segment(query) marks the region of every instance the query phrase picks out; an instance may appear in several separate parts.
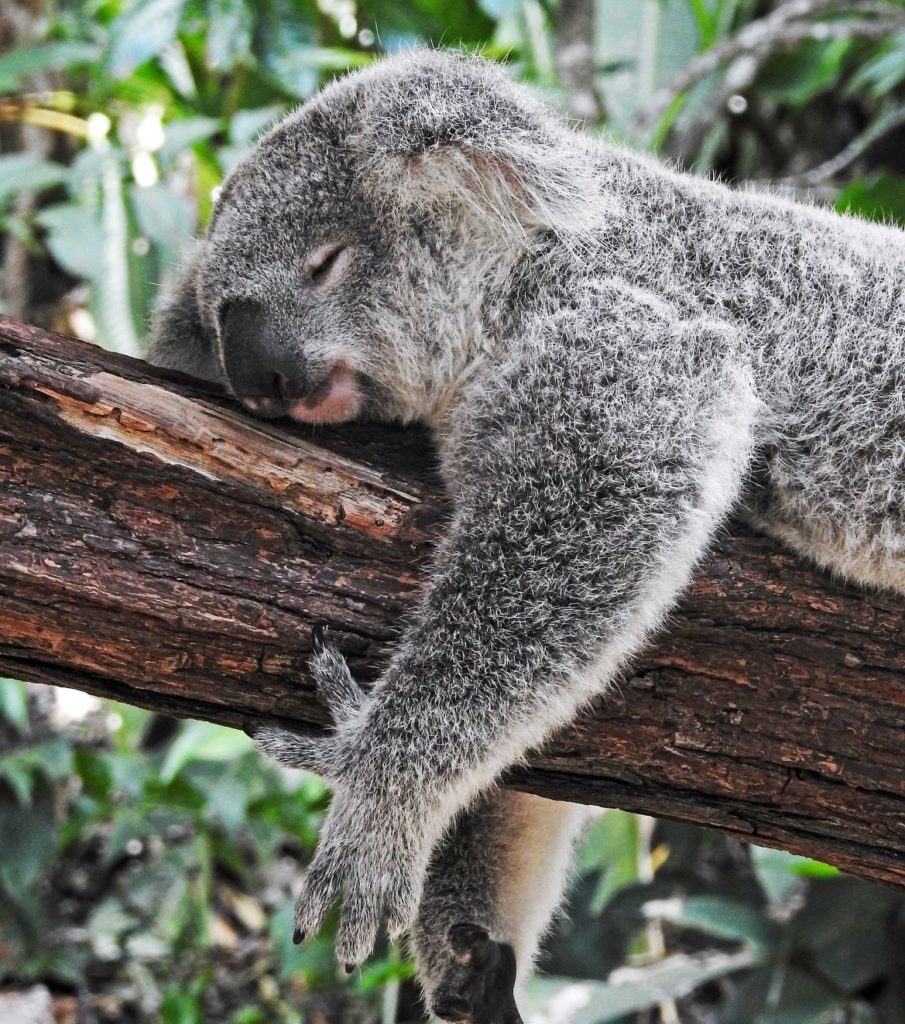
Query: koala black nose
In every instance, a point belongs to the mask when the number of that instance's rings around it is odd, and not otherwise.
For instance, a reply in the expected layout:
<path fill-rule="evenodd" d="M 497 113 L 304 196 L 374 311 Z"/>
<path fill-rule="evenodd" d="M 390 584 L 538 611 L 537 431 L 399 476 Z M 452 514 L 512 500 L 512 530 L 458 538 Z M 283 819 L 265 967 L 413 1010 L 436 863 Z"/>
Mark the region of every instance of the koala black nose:
<path fill-rule="evenodd" d="M 230 387 L 235 395 L 256 414 L 269 418 L 285 415 L 294 400 L 302 395 L 304 388 L 304 374 L 302 362 L 297 353 L 292 352 L 285 339 L 264 307 L 258 303 L 241 301 L 232 303 L 226 308 L 221 325 L 224 367 Z"/>

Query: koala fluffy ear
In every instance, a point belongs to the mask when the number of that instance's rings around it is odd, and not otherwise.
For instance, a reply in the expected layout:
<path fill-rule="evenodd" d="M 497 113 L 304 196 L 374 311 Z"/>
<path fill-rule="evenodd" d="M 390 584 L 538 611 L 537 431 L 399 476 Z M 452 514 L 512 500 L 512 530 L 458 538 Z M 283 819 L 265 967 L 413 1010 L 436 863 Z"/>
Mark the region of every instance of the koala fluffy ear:
<path fill-rule="evenodd" d="M 216 341 L 204 323 L 199 305 L 197 281 L 203 253 L 203 242 L 190 261 L 181 271 L 174 287 L 170 289 L 154 314 L 146 344 L 146 358 L 152 364 L 176 370 L 224 385 L 225 379 L 216 350 Z"/>
<path fill-rule="evenodd" d="M 378 71 L 371 89 L 367 90 L 362 122 L 367 126 L 369 150 L 376 159 L 389 156 L 388 181 L 400 200 L 441 203 L 457 200 L 503 225 L 523 230 L 536 227 L 564 232 L 581 231 L 604 204 L 600 183 L 582 181 L 581 167 L 589 163 L 576 157 L 576 149 L 585 143 L 529 91 L 511 81 L 501 67 L 481 58 L 416 51 L 407 58 L 408 66 L 396 71 L 392 79 L 380 80 Z M 392 67 L 400 69 L 398 57 Z"/>

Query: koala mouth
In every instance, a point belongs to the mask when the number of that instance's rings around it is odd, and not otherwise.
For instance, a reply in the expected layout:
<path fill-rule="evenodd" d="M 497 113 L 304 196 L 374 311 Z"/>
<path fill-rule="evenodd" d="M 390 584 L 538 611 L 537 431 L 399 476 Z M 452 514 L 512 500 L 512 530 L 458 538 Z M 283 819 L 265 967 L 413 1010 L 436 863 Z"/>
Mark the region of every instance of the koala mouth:
<path fill-rule="evenodd" d="M 309 424 L 326 424 L 343 422 L 354 418 L 361 408 L 362 398 L 355 372 L 343 361 L 338 361 L 333 367 L 328 375 L 312 394 L 295 400 L 289 405 L 288 414 L 291 418 L 299 422 Z"/>

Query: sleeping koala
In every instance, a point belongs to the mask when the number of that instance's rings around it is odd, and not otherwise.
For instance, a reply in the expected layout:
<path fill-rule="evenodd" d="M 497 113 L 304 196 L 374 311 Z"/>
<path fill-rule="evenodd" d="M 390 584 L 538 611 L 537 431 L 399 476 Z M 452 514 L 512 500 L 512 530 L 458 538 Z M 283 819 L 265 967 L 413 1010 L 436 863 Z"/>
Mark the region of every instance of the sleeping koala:
<path fill-rule="evenodd" d="M 223 382 L 252 413 L 330 424 L 360 417 L 430 424 L 455 512 L 416 615 L 375 689 L 362 693 L 338 653 L 317 642 L 312 668 L 336 720 L 333 733 L 315 737 L 266 728 L 255 737 L 260 748 L 286 764 L 316 770 L 333 786 L 334 800 L 296 907 L 296 939 L 316 933 L 335 900 L 343 898 L 337 953 L 350 966 L 367 958 L 382 920 L 393 934 L 411 932 L 430 1009 L 442 1019 L 497 1024 L 519 1021 L 512 990 L 559 901 L 581 815 L 576 808 L 494 788 L 499 775 L 604 689 L 672 608 L 715 532 L 733 511 L 841 575 L 905 590 L 905 233 L 683 175 L 618 145 L 577 134 L 495 66 L 476 57 L 414 51 L 337 80 L 270 132 L 223 186 L 205 241 L 152 329 L 150 359 Z"/>

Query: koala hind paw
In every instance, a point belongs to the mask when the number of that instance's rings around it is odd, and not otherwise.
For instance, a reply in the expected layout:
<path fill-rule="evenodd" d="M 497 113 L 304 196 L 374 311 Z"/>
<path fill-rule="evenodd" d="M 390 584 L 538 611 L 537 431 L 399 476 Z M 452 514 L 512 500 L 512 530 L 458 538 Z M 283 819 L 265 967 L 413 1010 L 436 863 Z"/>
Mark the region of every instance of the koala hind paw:
<path fill-rule="evenodd" d="M 476 924 L 464 922 L 451 927 L 448 934 L 456 965 L 447 975 L 438 987 L 431 1000 L 431 1008 L 434 1015 L 444 1021 L 462 1022 L 466 1024 L 523 1024 L 513 996 L 516 974 L 516 959 L 512 946 L 492 940 L 486 929 Z"/>

